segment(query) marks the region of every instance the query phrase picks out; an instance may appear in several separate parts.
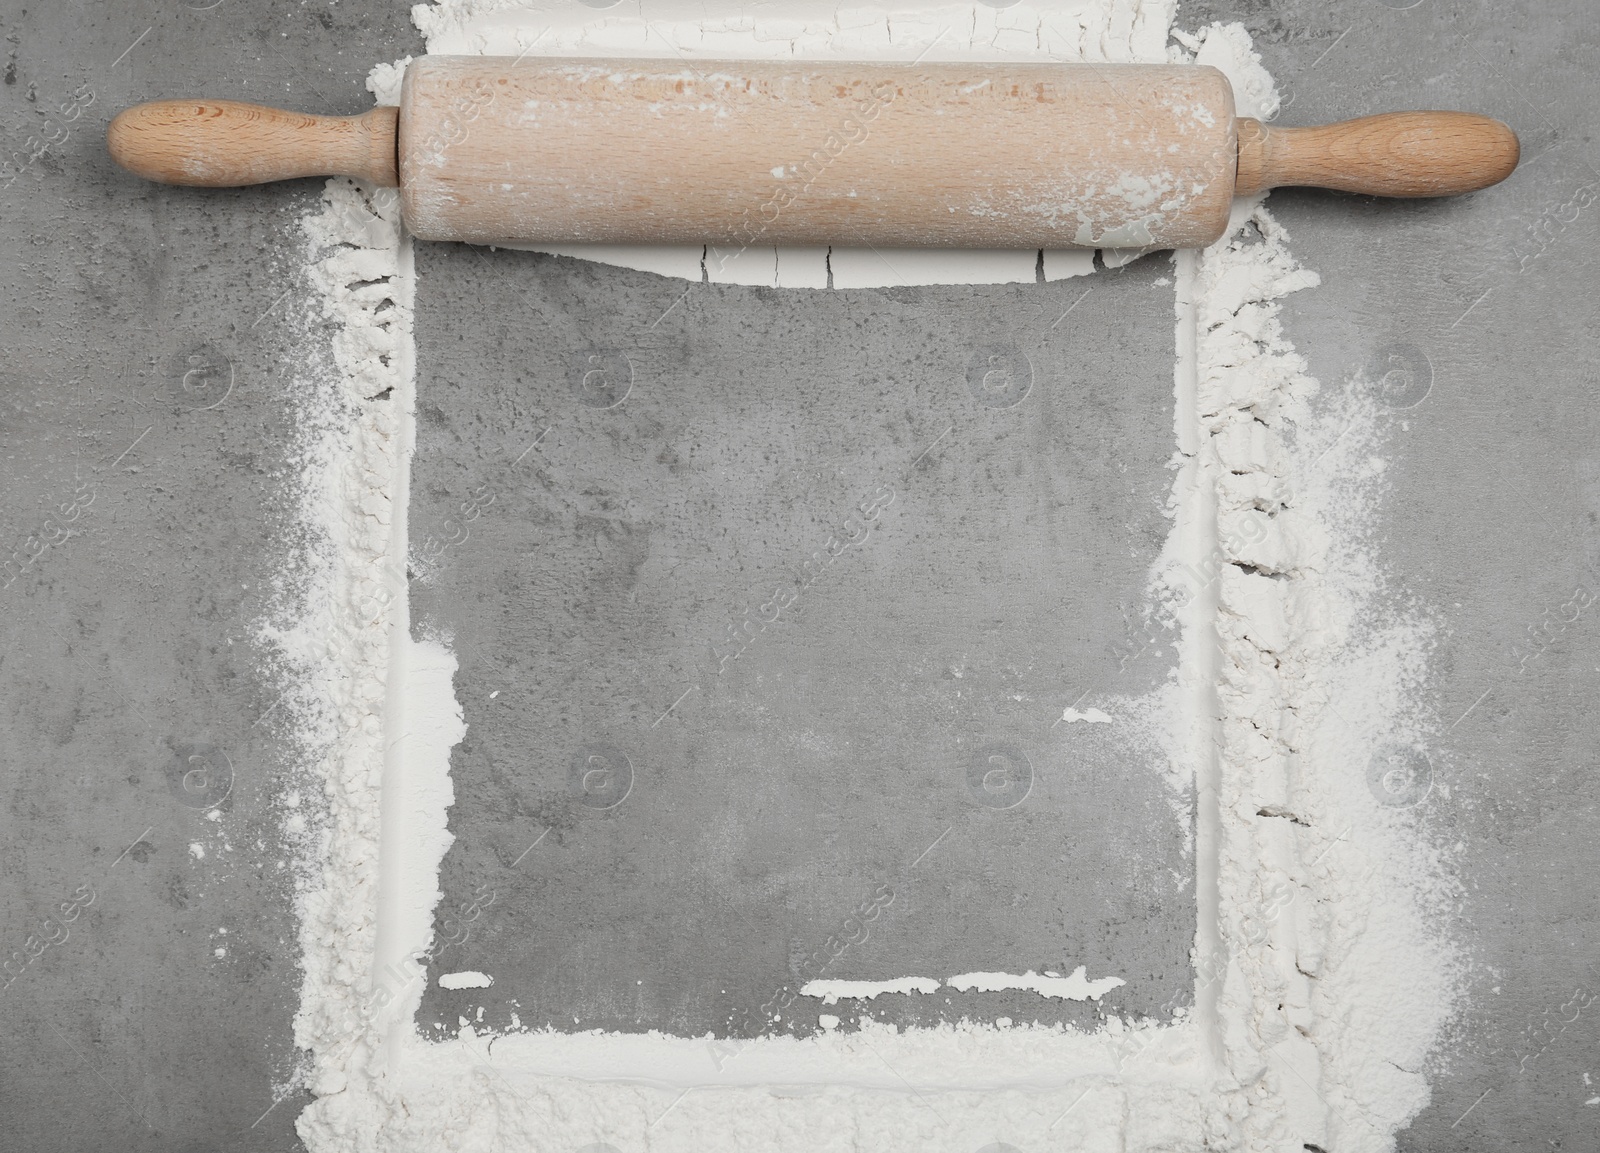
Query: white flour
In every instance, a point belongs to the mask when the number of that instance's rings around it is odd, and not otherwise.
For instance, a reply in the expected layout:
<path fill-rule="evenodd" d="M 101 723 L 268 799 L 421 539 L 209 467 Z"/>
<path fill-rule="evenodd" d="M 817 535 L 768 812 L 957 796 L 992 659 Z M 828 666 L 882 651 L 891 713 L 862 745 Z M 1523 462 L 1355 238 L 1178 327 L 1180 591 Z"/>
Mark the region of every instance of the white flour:
<path fill-rule="evenodd" d="M 1379 1149 L 1426 1102 L 1429 1049 L 1455 1007 L 1458 955 L 1440 929 L 1450 885 L 1411 808 L 1426 776 L 1415 690 L 1423 674 L 1428 623 L 1395 614 L 1364 532 L 1381 491 L 1382 422 L 1359 388 L 1309 407 L 1316 386 L 1279 332 L 1277 299 L 1317 281 L 1294 266 L 1283 232 L 1263 209 L 1239 205 L 1234 235 L 1208 250 L 1177 255 L 1176 473 L 1172 535 L 1151 579 L 1152 623 L 1179 627 L 1177 680 L 1144 701 L 1111 701 L 1063 720 L 1160 722 L 1175 783 L 1199 786 L 1195 840 L 1199 902 L 1195 1008 L 1168 1025 L 1108 1018 L 1100 1031 L 963 1025 L 902 1032 L 888 1026 L 744 1043 L 595 1033 L 480 1036 L 466 1022 L 451 1043 L 425 1043 L 414 1028 L 450 806 L 449 749 L 463 732 L 446 649 L 410 640 L 405 595 L 405 508 L 414 405 L 411 244 L 398 232 L 393 197 L 334 180 L 308 230 L 311 270 L 332 336 L 337 373 L 309 381 L 302 515 L 312 541 L 279 588 L 280 618 L 273 625 L 307 773 L 323 800 L 285 809 L 285 834 L 297 850 L 304 983 L 295 1033 L 310 1062 L 297 1076 L 319 1096 L 298 1121 L 311 1150 L 576 1150 L 602 1141 L 622 1151 L 721 1148 L 974 1150 L 999 1140 L 1027 1149 Z M 789 9 L 717 20 L 695 5 L 652 5 L 648 24 L 631 3 L 601 12 L 569 4 L 518 10 L 483 0 L 454 0 L 415 12 L 432 50 L 912 56 L 937 39 L 937 56 L 1160 61 L 1198 56 L 1233 76 L 1242 114 L 1270 115 L 1276 96 L 1237 26 L 1168 42 L 1171 4 L 1097 0 L 1070 8 Z M 927 258 L 927 280 L 998 277 L 1007 255 L 988 274 Z M 677 253 L 607 255 L 699 277 Z M 399 71 L 376 69 L 374 92 L 393 103 Z M 1088 271 L 1077 254 L 1047 254 L 1046 269 Z M 798 254 L 794 282 L 815 283 L 814 255 Z"/>
<path fill-rule="evenodd" d="M 826 1005 L 836 1004 L 840 999 L 855 1000 L 870 1000 L 882 994 L 897 993 L 931 994 L 937 991 L 941 983 L 933 978 L 906 977 L 884 981 L 863 981 L 819 979 L 808 981 L 800 990 L 801 996 L 820 997 Z"/>
<path fill-rule="evenodd" d="M 1107 992 L 1126 983 L 1121 978 L 1109 977 L 1091 980 L 1086 977 L 1086 967 L 1080 965 L 1070 975 L 1063 977 L 1056 973 L 1039 974 L 1031 970 L 1021 975 L 993 972 L 973 972 L 952 977 L 946 982 L 949 986 L 961 991 L 1029 990 L 1044 996 L 1078 1000 L 1097 1000 Z"/>
<path fill-rule="evenodd" d="M 464 971 L 440 975 L 437 982 L 440 988 L 455 990 L 470 988 L 487 988 L 493 984 L 493 977 L 477 971 Z"/>
<path fill-rule="evenodd" d="M 997 972 L 974 972 L 950 977 L 942 984 L 961 992 L 1027 990 L 1043 996 L 1077 1000 L 1097 1000 L 1107 992 L 1126 983 L 1115 976 L 1091 981 L 1086 976 L 1086 967 L 1080 966 L 1066 978 L 1055 972 L 1039 974 L 1031 970 L 1021 975 Z M 941 987 L 941 982 L 929 978 L 908 977 L 882 981 L 837 980 L 821 979 L 808 981 L 799 991 L 802 996 L 819 997 L 828 1005 L 836 1004 L 840 999 L 869 1000 L 886 993 L 934 993 Z"/>

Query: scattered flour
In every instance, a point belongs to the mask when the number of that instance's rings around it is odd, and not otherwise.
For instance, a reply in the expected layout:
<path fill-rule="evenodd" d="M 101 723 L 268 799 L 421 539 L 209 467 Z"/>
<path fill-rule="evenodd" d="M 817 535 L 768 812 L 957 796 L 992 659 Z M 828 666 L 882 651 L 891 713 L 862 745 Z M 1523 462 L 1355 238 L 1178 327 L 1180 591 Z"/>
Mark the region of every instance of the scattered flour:
<path fill-rule="evenodd" d="M 1112 723 L 1113 718 L 1105 712 L 1096 708 L 1090 708 L 1081 712 L 1068 706 L 1057 723 Z"/>
<path fill-rule="evenodd" d="M 833 1005 L 841 999 L 870 1000 L 882 994 L 898 993 L 907 994 L 913 993 L 930 994 L 936 992 L 941 982 L 927 978 L 907 977 L 880 982 L 818 979 L 807 982 L 800 990 L 801 996 L 822 997 L 824 1004 Z"/>
<path fill-rule="evenodd" d="M 976 1148 L 996 1142 L 1063 1149 L 1382 1149 L 1428 1099 L 1423 1069 L 1456 1004 L 1461 955 L 1440 928 L 1452 885 L 1404 790 L 1374 786 L 1371 765 L 1428 764 L 1418 694 L 1431 627 L 1396 610 L 1365 532 L 1382 491 L 1367 462 L 1384 444 L 1381 416 L 1359 387 L 1323 398 L 1280 332 L 1278 300 L 1317 282 L 1290 257 L 1285 232 L 1257 202 L 1238 204 L 1233 232 L 1210 249 L 1175 256 L 1178 348 L 1172 532 L 1150 583 L 1156 613 L 1179 630 L 1178 675 L 1149 699 L 1117 703 L 1118 716 L 1161 719 L 1176 782 L 1196 785 L 1197 932 L 1195 1007 L 1164 1023 L 1107 1017 L 1094 1033 L 1052 1026 L 898 1028 L 867 1022 L 859 1031 L 739 1042 L 603 1033 L 482 1035 L 464 1018 L 453 1042 L 426 1043 L 415 1029 L 450 804 L 449 748 L 463 733 L 448 650 L 411 640 L 405 595 L 405 509 L 414 406 L 411 251 L 391 194 L 335 179 L 305 227 L 316 311 L 305 319 L 309 346 L 329 348 L 336 372 L 307 368 L 300 514 L 310 541 L 277 588 L 279 608 L 262 632 L 276 645 L 305 773 L 283 827 L 296 855 L 303 983 L 295 1041 L 309 1056 L 279 1095 L 301 1084 L 317 1095 L 297 1124 L 312 1152 L 438 1150 L 775 1148 Z M 449 0 L 414 12 L 433 52 L 591 52 L 699 56 L 998 56 L 1071 60 L 1206 60 L 1231 74 L 1242 113 L 1269 117 L 1277 99 L 1241 28 L 1217 26 L 1169 41 L 1172 2 L 1093 0 L 1066 7 L 821 8 L 717 17 L 688 2 L 612 8 Z M 663 273 L 699 276 L 698 252 L 649 254 Z M 792 282 L 775 252 L 779 283 L 816 283 L 816 254 L 796 254 Z M 379 67 L 370 82 L 381 102 L 394 103 L 401 67 Z M 1080 254 L 1045 254 L 1046 275 L 1088 272 Z M 983 275 L 932 259 L 927 279 L 984 279 Z M 1069 977 L 1004 978 L 1094 989 L 1081 968 Z M 586 256 L 643 262 L 635 251 Z M 974 989 L 1003 975 L 967 974 Z"/>
<path fill-rule="evenodd" d="M 973 991 L 992 992 L 1010 990 L 1033 991 L 1043 996 L 1075 1000 L 1097 1000 L 1112 989 L 1127 983 L 1118 977 L 1108 977 L 1091 981 L 1086 978 L 1086 967 L 1080 965 L 1070 976 L 1040 975 L 1031 970 L 1021 975 L 990 972 L 974 972 L 949 978 L 947 985 L 960 991 Z"/>
<path fill-rule="evenodd" d="M 442 989 L 455 990 L 474 988 L 489 988 L 493 983 L 493 977 L 477 971 L 465 971 L 440 975 L 437 982 Z"/>
<path fill-rule="evenodd" d="M 1042 996 L 1076 1000 L 1097 1000 L 1113 988 L 1126 984 L 1121 978 L 1111 977 L 1090 981 L 1086 977 L 1086 967 L 1080 966 L 1067 978 L 1050 972 L 1042 976 L 1031 970 L 1021 975 L 993 972 L 974 972 L 951 977 L 943 985 L 961 992 L 993 992 L 1019 990 L 1036 992 Z M 840 999 L 869 1000 L 883 994 L 935 993 L 941 986 L 941 982 L 927 978 L 907 977 L 880 982 L 818 979 L 806 983 L 800 990 L 801 995 L 822 998 L 825 1005 L 836 1004 Z"/>

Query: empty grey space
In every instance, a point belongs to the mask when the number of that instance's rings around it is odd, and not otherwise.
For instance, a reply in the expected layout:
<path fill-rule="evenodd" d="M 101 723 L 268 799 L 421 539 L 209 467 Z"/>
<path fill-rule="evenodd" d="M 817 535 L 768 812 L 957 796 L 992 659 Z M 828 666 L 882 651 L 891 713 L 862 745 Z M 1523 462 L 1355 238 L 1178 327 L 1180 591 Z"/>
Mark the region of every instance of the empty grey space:
<path fill-rule="evenodd" d="M 350 114 L 371 105 L 362 83 L 372 62 L 413 50 L 416 37 L 399 5 L 190 6 L 134 0 L 113 5 L 0 5 L 0 284 L 0 563 L 0 701 L 0 954 L 17 965 L 0 997 L 0 1147 L 39 1150 L 286 1150 L 299 1147 L 292 1122 L 309 1097 L 302 1091 L 274 1105 L 274 1086 L 293 1074 L 299 952 L 275 795 L 293 762 L 254 631 L 297 536 L 283 498 L 300 405 L 292 375 L 327 349 L 323 332 L 307 348 L 283 319 L 303 312 L 308 292 L 296 222 L 318 199 L 321 180 L 235 191 L 160 189 L 119 172 L 104 152 L 105 123 L 125 104 L 168 96 L 225 95 Z"/>
<path fill-rule="evenodd" d="M 434 974 L 467 968 L 493 974 L 493 990 L 430 990 L 421 1019 L 453 1032 L 463 1012 L 492 1026 L 658 1030 L 689 1036 L 815 1031 L 819 1011 L 913 1025 L 964 1018 L 1088 1022 L 1103 1010 L 1162 1016 L 1191 1001 L 1188 952 L 1195 928 L 1189 797 L 1165 783 L 1166 749 L 1112 694 L 1146 692 L 1171 674 L 1171 647 L 1124 660 L 1154 559 L 1170 527 L 1174 302 L 1167 260 L 1052 284 L 801 292 L 695 283 L 563 258 L 445 246 L 419 254 L 419 421 L 411 506 L 413 629 L 451 645 L 468 732 L 451 759 L 455 793 L 439 920 Z M 831 1007 L 793 996 L 809 978 L 875 980 L 991 971 L 1072 973 L 1126 980 L 1097 1006 L 1024 992 L 901 994 Z M 1067 705 L 1111 706 L 1115 724 L 1058 723 Z"/>
<path fill-rule="evenodd" d="M 69 514 L 70 532 L 0 594 L 4 796 L 0 806 L 0 945 L 7 956 L 71 906 L 70 938 L 47 947 L 0 996 L 0 1143 L 25 1149 L 289 1150 L 303 1094 L 268 1106 L 295 1059 L 290 1028 L 298 986 L 289 899 L 269 799 L 288 756 L 251 630 L 291 545 L 280 499 L 296 406 L 285 370 L 321 349 L 299 347 L 276 322 L 310 295 L 285 230 L 315 203 L 320 181 L 228 193 L 156 189 L 115 171 L 100 142 L 117 107 L 165 95 L 227 95 L 350 114 L 370 104 L 361 82 L 371 64 L 420 50 L 404 3 L 289 6 L 0 4 L 0 162 L 23 166 L 0 211 L 0 525 L 25 556 Z M 1390 495 L 1378 528 L 1396 588 L 1436 613 L 1434 790 L 1421 807 L 1461 883 L 1456 926 L 1475 960 L 1469 1005 L 1429 1072 L 1434 1101 L 1398 1139 L 1404 1151 L 1593 1148 L 1600 1115 L 1596 1046 L 1597 782 L 1593 710 L 1600 646 L 1587 596 L 1600 580 L 1600 475 L 1594 415 L 1596 80 L 1594 12 L 1580 0 L 1511 7 L 1436 0 L 1183 4 L 1178 25 L 1242 19 L 1286 94 L 1281 124 L 1309 124 L 1386 109 L 1457 107 L 1503 116 L 1522 134 L 1525 165 L 1506 185 L 1451 204 L 1398 204 L 1289 190 L 1270 201 L 1322 286 L 1285 302 L 1288 333 L 1330 391 L 1367 366 L 1429 390 L 1394 416 Z M 682 972 L 638 1002 L 590 1005 L 582 1023 L 630 1028 L 643 1011 L 745 1021 L 789 975 L 790 933 L 813 951 L 886 882 L 897 896 L 825 975 L 880 976 L 866 949 L 901 964 L 915 941 L 954 943 L 955 931 L 911 932 L 948 885 L 964 883 L 984 925 L 1006 925 L 976 864 L 1034 817 L 925 793 L 925 807 L 895 804 L 874 775 L 891 761 L 816 779 L 799 812 L 708 795 L 712 772 L 667 758 L 750 702 L 789 707 L 748 672 L 773 674 L 789 620 L 759 639 L 703 700 L 692 696 L 641 741 L 632 794 L 611 811 L 571 801 L 572 745 L 530 750 L 496 783 L 484 752 L 462 753 L 460 797 L 483 814 L 444 876 L 455 902 L 494 891 L 463 951 L 499 933 L 522 933 L 528 971 L 617 919 L 544 873 L 496 885 L 544 827 L 557 826 L 519 868 L 548 848 L 601 874 L 593 891 L 626 903 L 641 899 L 606 857 L 648 814 L 685 837 L 699 837 L 697 801 L 757 822 L 759 859 L 784 862 L 812 830 L 847 874 L 795 879 L 810 903 L 780 912 L 737 893 L 699 933 L 707 950 L 782 935 L 781 951 L 745 968 L 737 998 L 673 1004 Z M 808 387 L 812 364 L 792 358 L 761 378 L 727 376 L 736 336 L 669 316 L 650 337 L 605 326 L 672 303 L 663 281 L 611 273 L 605 291 L 536 257 L 425 252 L 419 303 L 450 282 L 477 337 L 498 317 L 553 408 L 487 412 L 448 443 L 462 470 L 440 477 L 458 507 L 544 428 L 573 469 L 582 430 L 623 469 L 603 485 L 649 476 L 616 422 L 656 381 L 715 394 Z M 632 739 L 700 678 L 667 683 L 750 605 L 759 617 L 769 557 L 785 577 L 881 482 L 906 461 L 890 429 L 923 431 L 905 412 L 854 401 L 875 423 L 836 435 L 880 448 L 841 477 L 801 476 L 790 521 L 680 537 L 747 551 L 748 581 L 705 560 L 703 601 L 675 600 L 680 638 L 663 633 L 633 668 L 560 655 L 569 674 L 607 694 L 572 706 L 572 732 L 605 718 Z M 863 549 L 852 548 L 799 602 L 816 637 L 845 641 L 853 670 L 871 669 L 877 618 L 859 639 L 843 628 L 871 603 L 897 605 L 856 575 L 916 554 L 914 500 L 934 501 L 912 478 Z M 491 609 L 579 559 L 465 559 L 489 526 L 441 555 L 440 591 L 456 563 L 506 566 L 502 600 L 467 607 L 503 644 L 459 625 L 460 693 L 476 738 L 513 679 L 486 655 L 515 639 Z M 922 307 L 979 343 L 1022 342 L 1031 286 L 966 294 L 998 311 L 963 320 L 951 300 L 843 299 L 827 307 L 885 328 Z M 639 392 L 616 410 L 568 406 L 556 363 L 590 348 L 628 352 Z M 510 270 L 593 294 L 594 317 L 567 316 L 557 353 L 541 347 Z M 426 389 L 487 387 L 482 373 L 441 369 L 469 332 L 425 331 L 419 364 Z M 699 290 L 684 305 L 788 309 L 787 324 L 823 323 L 822 304 L 764 303 L 750 290 Z M 873 346 L 882 364 L 908 365 L 957 336 L 909 325 Z M 863 339 L 823 327 L 775 341 L 823 362 Z M 1084 362 L 1107 374 L 1145 342 L 1082 332 Z M 537 489 L 525 505 L 568 518 L 525 527 L 576 538 L 577 509 Z M 425 1023 L 486 1001 L 502 1014 L 499 984 L 458 1002 L 430 993 Z M 567 587 L 553 600 L 571 619 L 615 590 Z M 183 783 L 199 756 L 209 784 L 232 776 L 224 807 Z M 1053 763 L 1040 737 L 1039 788 L 1112 746 Z M 807 701 L 839 691 L 841 665 L 818 657 Z M 961 758 L 946 743 L 917 779 L 946 784 Z M 993 734 L 950 703 L 933 730 Z M 627 944 L 634 956 L 680 944 L 693 925 Z M 681 478 L 667 461 L 641 502 L 663 502 Z M 614 540 L 596 527 L 586 563 L 604 573 Z M 1151 921 L 1142 915 L 1105 937 L 1128 950 Z M 536 926 L 501 913 L 519 904 L 561 910 Z M 735 507 L 776 508 L 777 476 Z M 634 840 L 635 864 L 689 859 Z M 418 526 L 450 505 L 418 486 Z M 480 517 L 504 531 L 518 487 Z M 736 730 L 755 754 L 771 752 L 770 729 Z M 490 290 L 466 273 L 467 262 L 502 270 Z M 899 849 L 922 848 L 953 829 L 913 871 Z M 587 956 L 597 973 L 621 974 L 621 959 Z M 1099 458 L 1116 484 L 1124 445 Z M 1034 459 L 1021 445 L 995 444 L 1002 460 Z M 1072 739 L 1106 741 L 1103 727 L 1076 726 Z M 188 844 L 233 845 L 200 861 Z M 1037 963 L 1074 962 L 1052 943 Z M 492 788 L 508 807 L 491 820 Z"/>

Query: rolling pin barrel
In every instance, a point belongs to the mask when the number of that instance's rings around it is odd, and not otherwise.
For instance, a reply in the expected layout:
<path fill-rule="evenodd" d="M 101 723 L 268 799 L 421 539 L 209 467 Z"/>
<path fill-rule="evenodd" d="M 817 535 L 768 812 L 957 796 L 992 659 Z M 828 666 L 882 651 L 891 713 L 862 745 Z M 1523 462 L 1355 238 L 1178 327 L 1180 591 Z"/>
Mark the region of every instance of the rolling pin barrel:
<path fill-rule="evenodd" d="M 709 63 L 691 66 L 675 61 L 541 59 L 511 68 L 482 57 L 421 58 L 408 68 L 399 116 L 402 204 L 408 225 L 418 237 L 483 242 L 529 238 L 550 242 L 925 246 L 997 248 L 1180 247 L 1210 243 L 1226 226 L 1237 158 L 1232 91 L 1223 73 L 1208 67 L 1022 64 Z"/>
<path fill-rule="evenodd" d="M 1497 120 L 1456 112 L 1391 113 L 1317 128 L 1278 128 L 1235 117 L 1232 89 L 1222 72 L 1203 66 L 995 63 L 699 62 L 611 59 L 423 57 L 408 66 L 400 105 L 350 117 L 319 117 L 228 101 L 161 101 L 128 109 L 112 120 L 107 140 L 114 159 L 137 174 L 178 185 L 231 186 L 338 173 L 399 189 L 406 224 L 418 238 L 479 243 L 933 246 L 959 248 L 1168 248 L 1205 246 L 1223 235 L 1233 196 L 1296 183 L 1389 196 L 1446 196 L 1488 186 L 1508 176 L 1518 161 L 1517 137 Z"/>

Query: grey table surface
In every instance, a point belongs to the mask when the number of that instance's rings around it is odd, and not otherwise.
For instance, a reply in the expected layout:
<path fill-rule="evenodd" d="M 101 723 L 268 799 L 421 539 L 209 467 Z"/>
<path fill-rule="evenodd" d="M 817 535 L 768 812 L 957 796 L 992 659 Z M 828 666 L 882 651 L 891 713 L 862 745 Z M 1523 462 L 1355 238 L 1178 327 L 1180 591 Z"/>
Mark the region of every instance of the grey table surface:
<path fill-rule="evenodd" d="M 113 169 L 99 139 L 115 108 L 158 96 L 225 94 L 336 113 L 361 110 L 369 65 L 420 49 L 403 4 L 190 7 L 134 1 L 114 7 L 1 5 L 0 143 L 22 175 L 4 191 L 0 387 L 0 526 L 18 546 L 63 504 L 83 503 L 82 528 L 0 594 L 3 779 L 0 918 L 8 951 L 51 906 L 93 893 L 71 933 L 0 994 L 0 1127 L 19 1149 L 291 1150 L 301 1095 L 273 1106 L 272 1085 L 290 1075 L 298 978 L 289 881 L 270 797 L 295 765 L 253 637 L 290 531 L 278 498 L 293 468 L 294 368 L 308 354 L 274 318 L 307 291 L 290 231 L 320 184 L 218 193 L 149 188 Z M 1275 193 L 1270 204 L 1324 284 L 1285 303 L 1288 334 L 1330 391 L 1396 345 L 1427 370 L 1430 391 L 1405 414 L 1379 530 L 1392 576 L 1446 622 L 1427 690 L 1443 731 L 1437 771 L 1451 786 L 1428 800 L 1430 833 L 1458 843 L 1459 928 L 1477 967 L 1471 1008 L 1443 1043 L 1430 1105 L 1399 1138 L 1400 1149 L 1594 1148 L 1600 1124 L 1593 1015 L 1562 1021 L 1562 1005 L 1595 988 L 1597 782 L 1592 721 L 1600 642 L 1586 613 L 1524 663 L 1518 641 L 1600 574 L 1600 454 L 1593 449 L 1594 209 L 1595 13 L 1577 0 L 1508 10 L 1472 2 L 1184 4 L 1178 24 L 1241 19 L 1285 92 L 1284 123 L 1310 123 L 1387 108 L 1462 107 L 1500 114 L 1521 133 L 1526 161 L 1509 184 L 1455 203 L 1398 205 L 1310 192 Z M 607 669 L 640 624 L 605 614 L 612 591 L 572 586 L 585 573 L 659 572 L 648 588 L 705 595 L 676 632 L 718 632 L 789 542 L 807 540 L 918 452 L 924 416 L 976 429 L 1003 410 L 915 391 L 934 369 L 964 375 L 966 342 L 1030 350 L 1041 410 L 1058 414 L 1021 496 L 1060 485 L 1087 549 L 1117 534 L 1115 563 L 1074 584 L 1087 626 L 1061 641 L 1078 665 L 1015 662 L 1026 686 L 1096 671 L 1149 531 L 1136 506 L 1158 482 L 1163 416 L 1142 425 L 1131 401 L 1076 411 L 1048 387 L 1095 353 L 1086 329 L 1039 339 L 1024 329 L 1034 295 L 1061 296 L 1064 286 L 840 294 L 808 300 L 718 288 L 631 368 L 684 398 L 681 444 L 711 453 L 721 430 L 749 438 L 766 426 L 734 398 L 802 383 L 793 362 L 810 350 L 828 407 L 778 409 L 793 460 L 842 452 L 850 468 L 768 480 L 737 509 L 681 489 L 720 545 L 699 559 L 627 538 L 607 500 L 672 501 L 675 462 L 628 454 L 672 438 L 584 399 L 561 366 L 625 344 L 592 318 L 647 308 L 661 281 L 509 253 L 484 280 L 456 251 L 436 250 L 420 261 L 419 380 L 424 392 L 418 469 L 464 470 L 545 409 L 460 421 L 486 395 L 576 399 L 567 429 L 593 431 L 615 464 L 576 501 L 521 487 L 482 565 L 500 564 L 505 605 L 559 594 L 569 619 L 607 619 L 611 644 L 527 668 L 645 729 L 694 676 L 687 641 Z M 1006 892 L 1035 893 L 1052 878 L 1013 810 L 955 797 L 936 812 L 843 803 L 860 779 L 822 771 L 794 796 L 756 790 L 736 813 L 768 874 L 808 837 L 836 838 L 840 868 L 788 880 L 817 902 L 736 902 L 739 861 L 696 862 L 635 839 L 599 892 L 616 903 L 698 883 L 746 993 L 703 995 L 685 929 L 622 933 L 552 874 L 529 879 L 517 900 L 551 903 L 559 935 L 598 934 L 598 970 L 619 980 L 645 956 L 679 957 L 643 1000 L 606 990 L 576 1015 L 616 1028 L 726 1021 L 785 969 L 784 949 L 741 970 L 742 943 L 824 928 L 864 881 L 899 866 L 863 847 L 924 845 L 942 830 L 1001 820 L 1040 886 L 1001 876 Z M 903 663 L 865 610 L 871 580 L 921 579 L 975 619 L 972 596 L 1033 608 L 1062 590 L 1004 575 L 1030 571 L 1026 551 L 987 551 L 978 496 L 938 489 L 968 531 L 917 541 L 914 474 L 872 554 L 805 603 L 819 637 L 845 653 L 746 669 L 638 756 L 635 803 L 654 785 L 677 841 L 691 839 L 718 765 L 771 757 L 782 723 L 712 746 L 683 735 L 734 705 L 795 699 L 838 714 L 836 669 L 871 681 Z M 574 812 L 560 781 L 602 738 L 577 721 L 563 753 L 496 774 L 494 742 L 557 737 L 492 721 L 484 701 L 509 675 L 493 602 L 465 603 L 446 572 L 417 592 L 422 612 L 458 621 L 465 699 L 488 739 L 457 757 L 472 786 L 456 820 L 482 822 L 446 864 L 446 885 L 470 888 L 517 851 L 521 830 L 564 822 L 577 870 L 589 835 L 627 838 L 628 805 Z M 1127 893 L 1075 893 L 1060 923 L 1101 910 L 1095 941 L 1065 941 L 1034 908 L 983 919 L 1026 962 L 1155 960 L 1129 1007 L 1171 1011 L 1166 982 L 1192 934 L 1192 912 L 1139 916 Z M 905 691 L 941 745 L 928 779 L 963 779 L 966 751 L 1017 740 L 1002 719 L 963 713 L 943 676 L 945 650 L 984 653 L 977 633 L 927 638 L 927 676 Z M 976 839 L 948 864 L 969 908 L 993 904 L 996 866 Z M 1168 405 L 1167 346 L 1117 352 L 1123 380 Z M 895 948 L 927 941 L 927 964 L 992 967 L 911 921 L 944 914 L 925 896 Z M 848 323 L 888 406 L 864 400 L 828 334 Z M 1121 272 L 1130 324 L 1157 303 L 1155 258 Z M 472 376 L 433 325 L 449 320 L 508 372 Z M 928 556 L 949 549 L 1000 574 L 988 585 L 939 580 Z M 525 284 L 552 344 L 507 322 L 503 295 Z M 587 535 L 594 557 L 510 563 L 553 537 Z M 1085 495 L 1113 434 L 1128 458 L 1114 495 Z M 201 807 L 176 779 L 197 763 L 229 790 L 219 809 Z M 753 678 L 809 668 L 810 686 L 765 697 Z M 755 331 L 782 358 L 741 369 L 740 334 Z M 993 458 L 958 457 L 979 474 L 1026 458 L 1002 439 Z M 549 477 L 594 458 L 557 439 Z M 864 449 L 858 426 L 871 420 L 900 457 Z M 921 737 L 888 726 L 874 757 Z M 551 967 L 587 959 L 568 944 L 547 945 Z M 798 828 L 772 808 L 788 800 L 812 815 Z M 533 947 L 514 916 L 500 948 Z M 1154 803 L 1111 790 L 1104 812 Z M 1149 825 L 1174 836 L 1180 818 L 1148 809 Z M 1047 750 L 1028 760 L 1047 784 L 1057 771 Z M 874 965 L 924 960 L 892 949 Z M 423 1014 L 452 1020 L 443 994 Z M 197 859 L 191 842 L 231 846 Z"/>
<path fill-rule="evenodd" d="M 1193 1000 L 1188 951 L 1195 929 L 1191 796 L 1165 785 L 1166 750 L 1130 710 L 1112 723 L 1061 724 L 1064 707 L 1148 692 L 1171 672 L 1170 648 L 1129 660 L 1123 646 L 1166 532 L 1172 439 L 1173 287 L 1166 259 L 1101 274 L 1091 295 L 1077 279 L 1038 285 L 803 292 L 708 284 L 685 294 L 678 281 L 564 258 L 448 246 L 421 253 L 418 346 L 438 350 L 419 371 L 419 441 L 412 473 L 413 629 L 450 639 L 468 731 L 452 758 L 454 842 L 443 866 L 440 938 L 481 898 L 491 907 L 432 968 L 493 973 L 493 992 L 429 990 L 421 1018 L 444 1031 L 488 1005 L 485 1023 L 704 1033 L 815 1032 L 819 1013 L 910 1023 L 967 1018 L 1088 1022 L 1106 1010 L 1165 1017 Z M 1074 972 L 1127 981 L 1099 1002 L 1047 1001 L 1030 992 L 897 994 L 829 1009 L 811 998 L 777 1009 L 810 978 L 872 980 L 999 971 Z M 873 924 L 835 929 L 882 887 Z"/>

